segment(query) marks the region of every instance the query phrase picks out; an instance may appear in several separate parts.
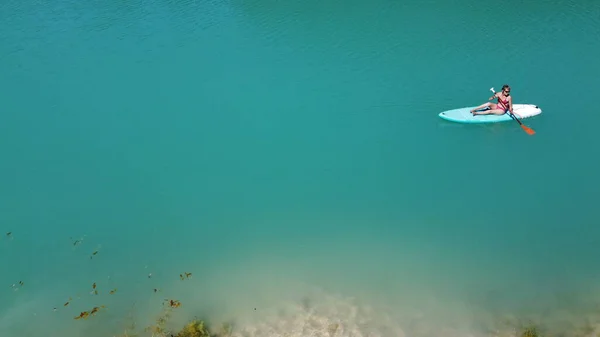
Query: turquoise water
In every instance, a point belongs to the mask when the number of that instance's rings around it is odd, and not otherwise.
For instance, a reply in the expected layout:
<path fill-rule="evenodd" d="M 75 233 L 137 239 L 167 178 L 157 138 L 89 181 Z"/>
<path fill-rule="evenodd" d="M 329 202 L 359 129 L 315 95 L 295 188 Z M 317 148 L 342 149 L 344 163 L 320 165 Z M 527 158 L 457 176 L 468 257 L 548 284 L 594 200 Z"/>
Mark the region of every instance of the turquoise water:
<path fill-rule="evenodd" d="M 0 335 L 39 336 L 113 336 L 123 331 L 130 313 L 142 328 L 160 313 L 164 298 L 181 300 L 173 325 L 197 315 L 214 322 L 234 320 L 239 336 L 307 336 L 340 322 L 338 336 L 374 332 L 382 336 L 483 335 L 507 315 L 538 318 L 550 329 L 566 329 L 591 315 L 597 321 L 599 230 L 597 206 L 599 157 L 596 125 L 600 119 L 593 94 L 599 90 L 600 5 L 597 1 L 462 3 L 434 1 L 218 1 L 80 2 L 61 0 L 43 3 L 26 0 L 0 3 L 0 154 L 0 231 L 13 233 L 0 241 Z M 481 104 L 505 82 L 511 85 L 515 103 L 539 104 L 544 113 L 523 122 L 537 132 L 530 137 L 514 122 L 491 125 L 459 125 L 440 120 L 439 111 Z M 80 312 L 101 305 L 108 307 L 89 320 L 72 320 Z M 192 279 L 179 280 L 182 272 L 193 272 Z M 90 294 L 95 281 L 100 295 Z M 17 291 L 10 285 L 25 282 Z"/>

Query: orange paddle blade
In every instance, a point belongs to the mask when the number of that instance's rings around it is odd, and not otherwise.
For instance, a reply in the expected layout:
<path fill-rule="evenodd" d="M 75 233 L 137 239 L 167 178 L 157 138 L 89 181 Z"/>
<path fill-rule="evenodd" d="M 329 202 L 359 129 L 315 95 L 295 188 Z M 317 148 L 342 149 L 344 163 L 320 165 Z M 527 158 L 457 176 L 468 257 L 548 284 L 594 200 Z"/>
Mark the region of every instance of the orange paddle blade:
<path fill-rule="evenodd" d="M 535 133 L 536 132 L 532 129 L 524 125 L 521 125 L 521 126 L 526 133 L 530 135 L 534 135 Z"/>

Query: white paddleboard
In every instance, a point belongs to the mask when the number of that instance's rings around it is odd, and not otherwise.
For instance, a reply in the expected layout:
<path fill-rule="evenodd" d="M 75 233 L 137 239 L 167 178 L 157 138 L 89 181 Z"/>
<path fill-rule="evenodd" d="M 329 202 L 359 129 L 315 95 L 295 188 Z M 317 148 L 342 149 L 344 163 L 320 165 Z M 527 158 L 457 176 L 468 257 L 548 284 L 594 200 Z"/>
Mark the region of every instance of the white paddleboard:
<path fill-rule="evenodd" d="M 463 123 L 493 123 L 511 121 L 513 120 L 509 113 L 501 115 L 487 114 L 489 115 L 473 115 L 469 112 L 476 107 L 466 107 L 450 110 L 439 113 L 439 117 L 452 122 Z M 523 119 L 532 117 L 541 114 L 542 110 L 537 105 L 529 104 L 513 104 L 513 110 L 516 116 Z"/>

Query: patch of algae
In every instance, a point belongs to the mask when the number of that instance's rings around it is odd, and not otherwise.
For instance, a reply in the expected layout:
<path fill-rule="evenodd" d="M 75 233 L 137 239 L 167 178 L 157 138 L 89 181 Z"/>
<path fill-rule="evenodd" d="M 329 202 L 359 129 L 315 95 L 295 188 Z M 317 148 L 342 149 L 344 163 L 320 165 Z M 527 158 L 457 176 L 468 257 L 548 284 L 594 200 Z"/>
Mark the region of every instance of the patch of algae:
<path fill-rule="evenodd" d="M 223 324 L 219 331 L 214 332 L 210 330 L 204 321 L 195 319 L 185 325 L 181 330 L 177 332 L 170 328 L 169 328 L 168 324 L 173 312 L 171 308 L 168 308 L 163 310 L 154 323 L 146 328 L 141 332 L 137 332 L 134 323 L 127 327 L 123 333 L 114 337 L 230 337 L 232 333 L 232 326 L 229 324 Z"/>
<path fill-rule="evenodd" d="M 231 336 L 232 330 L 230 325 L 224 324 L 219 332 L 213 333 L 212 334 L 203 321 L 195 320 L 186 325 L 181 331 L 174 335 L 176 337 L 227 337 Z"/>
<path fill-rule="evenodd" d="M 491 337 L 600 337 L 600 315 L 596 315 L 596 319 L 590 318 L 583 319 L 580 317 L 564 317 L 556 324 L 558 319 L 554 318 L 544 324 L 541 320 L 530 320 L 526 324 L 515 318 L 505 321 L 503 326 L 488 334 Z"/>
<path fill-rule="evenodd" d="M 535 326 L 531 326 L 523 329 L 523 332 L 521 333 L 521 337 L 540 337 L 540 336 L 536 327 Z"/>

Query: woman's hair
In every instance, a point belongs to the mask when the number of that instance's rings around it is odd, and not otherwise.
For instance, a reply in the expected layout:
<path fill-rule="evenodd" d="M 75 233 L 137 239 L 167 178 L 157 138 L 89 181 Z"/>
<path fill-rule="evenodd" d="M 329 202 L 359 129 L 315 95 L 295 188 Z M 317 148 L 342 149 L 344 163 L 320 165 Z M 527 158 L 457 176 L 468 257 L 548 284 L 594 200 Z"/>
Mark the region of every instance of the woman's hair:
<path fill-rule="evenodd" d="M 502 91 L 506 90 L 504 89 L 509 89 L 510 91 L 510 86 L 508 84 L 504 84 L 502 88 Z"/>

